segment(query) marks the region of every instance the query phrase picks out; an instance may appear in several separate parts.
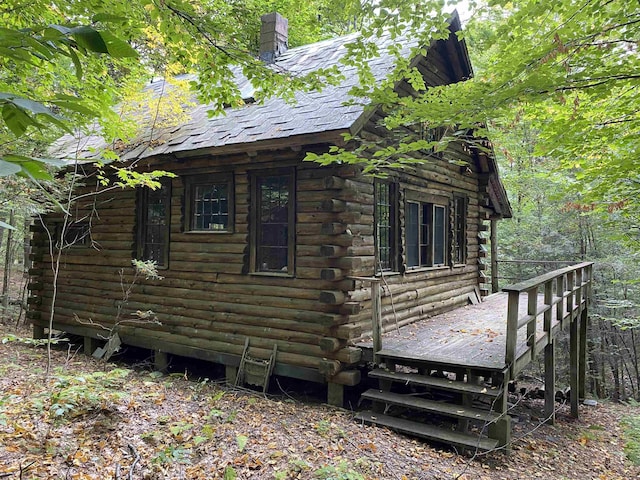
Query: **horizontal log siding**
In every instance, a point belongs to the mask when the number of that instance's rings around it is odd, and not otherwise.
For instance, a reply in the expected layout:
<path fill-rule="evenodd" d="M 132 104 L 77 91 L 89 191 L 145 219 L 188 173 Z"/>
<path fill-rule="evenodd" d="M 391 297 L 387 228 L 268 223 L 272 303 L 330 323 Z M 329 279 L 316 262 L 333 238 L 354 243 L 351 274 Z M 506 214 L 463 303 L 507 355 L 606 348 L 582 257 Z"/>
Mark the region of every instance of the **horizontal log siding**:
<path fill-rule="evenodd" d="M 357 253 L 373 253 L 368 238 L 354 244 L 349 234 L 322 235 L 323 225 L 352 221 L 371 238 L 372 208 L 330 202 L 350 200 L 338 190 L 325 188 L 326 178 L 353 177 L 353 169 L 322 168 L 314 164 L 300 162 L 301 153 L 286 151 L 261 158 L 238 155 L 222 159 L 201 158 L 175 164 L 164 161 L 150 164 L 144 168 L 171 170 L 179 176 L 172 181 L 170 256 L 168 268 L 160 271 L 163 280 L 140 280 L 123 311 L 120 319 L 130 319 L 135 311 L 153 310 L 162 325 L 124 323 L 120 328 L 123 339 L 142 336 L 153 346 L 153 340 L 240 356 L 246 337 L 250 339 L 252 357 L 268 358 L 274 344 L 278 344 L 278 361 L 301 367 L 319 368 L 321 361 L 338 361 L 340 366 L 356 364 L 360 359 L 360 351 L 346 345 L 349 339 L 359 334 L 359 326 L 345 324 L 349 317 L 342 314 L 339 306 L 319 302 L 323 291 L 348 291 L 354 287 L 353 280 L 327 281 L 321 279 L 321 271 L 340 261 L 323 256 L 320 250 L 323 243 L 336 243 Z M 56 327 L 79 325 L 86 327 L 92 322 L 111 328 L 123 296 L 119 271 L 124 268 L 124 284 L 131 280 L 131 265 L 135 244 L 135 190 L 109 192 L 109 201 L 96 203 L 96 214 L 92 219 L 92 235 L 96 248 L 75 247 L 64 250 L 59 280 L 55 322 Z M 296 166 L 296 278 L 247 274 L 249 249 L 249 173 L 254 169 L 271 168 L 284 165 Z M 183 174 L 225 172 L 234 170 L 234 233 L 192 233 L 184 231 Z M 32 292 L 32 308 L 42 325 L 49 316 L 52 293 L 52 279 L 45 231 L 35 231 L 34 236 L 34 284 L 39 289 Z M 77 204 L 77 217 L 90 214 L 94 202 L 84 201 Z M 329 202 L 330 211 L 324 211 L 323 202 Z"/>
<path fill-rule="evenodd" d="M 485 200 L 486 195 L 482 187 L 477 165 L 467 149 L 460 144 L 452 144 L 440 159 L 427 153 L 416 152 L 415 157 L 424 159 L 425 164 L 408 166 L 399 171 L 391 172 L 389 177 L 400 184 L 400 212 L 402 252 L 404 252 L 405 233 L 404 214 L 405 201 L 409 191 L 419 194 L 435 195 L 451 198 L 455 194 L 464 195 L 468 200 L 468 213 L 466 225 L 466 264 L 460 266 L 408 269 L 402 274 L 385 274 L 382 286 L 382 304 L 383 330 L 387 331 L 469 303 L 471 295 L 476 295 L 476 288 L 480 285 L 479 266 L 479 225 L 486 215 Z M 369 282 L 357 281 L 355 290 L 349 292 L 345 300 L 354 313 L 350 315 L 350 325 L 354 325 L 366 337 L 371 334 L 371 291 Z M 381 117 L 374 115 L 363 130 L 368 139 L 382 145 L 389 140 L 389 135 L 397 135 L 398 131 L 390 133 L 377 125 Z M 355 268 L 342 270 L 343 276 L 374 276 L 374 251 L 366 256 L 361 256 Z M 358 191 L 365 191 L 363 185 L 368 184 L 367 194 L 358 196 L 357 200 L 364 205 L 373 205 L 373 181 L 365 177 L 352 179 L 352 185 L 358 185 Z M 468 162 L 468 166 L 460 167 L 449 160 L 462 160 Z M 366 243 L 361 246 L 373 246 L 373 236 L 369 236 Z M 406 128 L 402 134 L 411 133 Z"/>
<path fill-rule="evenodd" d="M 358 361 L 360 356 L 347 342 L 369 334 L 371 323 L 370 285 L 348 277 L 374 275 L 373 180 L 350 167 L 321 168 L 314 165 L 296 163 L 297 154 L 289 152 L 282 157 L 285 165 L 296 165 L 296 278 L 246 275 L 249 252 L 249 172 L 253 169 L 277 164 L 269 160 L 263 164 L 250 157 L 235 156 L 208 169 L 209 158 L 175 164 L 161 163 L 150 168 L 170 169 L 179 175 L 194 172 L 228 171 L 233 164 L 235 204 L 234 233 L 184 233 L 183 203 L 184 189 L 181 176 L 172 181 L 170 268 L 161 271 L 162 281 L 143 281 L 136 287 L 121 317 L 126 319 L 137 310 L 153 310 L 163 325 L 123 325 L 122 335 L 143 335 L 152 345 L 154 340 L 229 354 L 241 354 L 245 336 L 250 338 L 253 356 L 267 358 L 274 343 L 278 343 L 280 361 L 303 367 L 318 368 L 323 359 L 338 361 L 341 369 Z M 450 268 L 423 269 L 385 276 L 382 305 L 384 331 L 463 305 L 478 284 L 478 227 L 481 216 L 482 193 L 475 173 L 433 158 L 425 165 L 408 167 L 397 175 L 401 188 L 449 197 L 454 192 L 467 195 L 469 216 L 467 223 L 467 265 Z M 99 250 L 86 247 L 70 248 L 63 253 L 55 323 L 60 327 L 93 321 L 108 327 L 113 324 L 117 307 L 122 298 L 119 270 L 125 269 L 125 283 L 131 279 L 130 263 L 135 245 L 135 191 L 127 190 L 108 193 L 103 202 L 95 202 L 98 216 L 92 219 L 92 239 Z M 34 235 L 34 268 L 42 273 L 33 282 L 42 285 L 36 304 L 41 319 L 49 318 L 52 276 L 47 261 L 46 234 L 37 231 Z M 88 201 L 80 203 L 75 217 L 88 216 L 95 203 Z M 459 160 L 467 154 L 460 148 L 449 153 Z M 334 351 L 321 350 L 321 340 L 324 346 L 333 345 Z"/>

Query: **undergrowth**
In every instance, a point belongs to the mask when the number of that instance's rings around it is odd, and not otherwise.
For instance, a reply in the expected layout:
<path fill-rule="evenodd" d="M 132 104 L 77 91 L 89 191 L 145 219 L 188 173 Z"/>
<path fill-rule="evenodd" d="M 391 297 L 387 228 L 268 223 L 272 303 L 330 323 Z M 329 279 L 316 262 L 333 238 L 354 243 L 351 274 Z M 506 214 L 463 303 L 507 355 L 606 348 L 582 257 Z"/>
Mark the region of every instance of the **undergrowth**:
<path fill-rule="evenodd" d="M 624 430 L 624 451 L 628 459 L 636 465 L 640 465 L 640 416 L 628 416 L 621 422 Z M 632 402 L 632 406 L 636 406 L 640 405 L 638 402 Z"/>
<path fill-rule="evenodd" d="M 113 406 L 128 395 L 122 389 L 125 379 L 131 372 L 126 369 L 117 368 L 106 372 L 101 371 L 78 375 L 58 374 L 53 376 L 53 384 L 49 390 L 33 399 L 36 406 L 49 404 L 48 411 L 50 416 L 55 419 L 63 419 L 77 417 L 94 411 L 111 410 Z M 48 398 L 37 398 L 43 395 Z"/>

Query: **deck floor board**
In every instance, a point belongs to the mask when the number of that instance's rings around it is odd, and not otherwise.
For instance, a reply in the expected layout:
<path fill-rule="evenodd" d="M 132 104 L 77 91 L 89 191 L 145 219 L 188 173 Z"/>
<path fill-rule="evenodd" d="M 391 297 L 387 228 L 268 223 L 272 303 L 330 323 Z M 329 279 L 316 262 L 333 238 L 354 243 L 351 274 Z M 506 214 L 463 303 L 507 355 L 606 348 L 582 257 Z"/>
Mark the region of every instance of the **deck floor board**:
<path fill-rule="evenodd" d="M 506 352 L 507 306 L 508 294 L 501 292 L 486 297 L 482 303 L 473 304 L 431 317 L 397 329 L 392 326 L 390 330 L 382 335 L 382 348 L 385 353 L 393 353 L 397 355 L 429 362 L 473 368 L 496 370 L 500 371 L 506 368 L 505 356 Z M 517 348 L 518 356 L 526 350 L 526 326 L 519 330 Z M 527 313 L 527 297 L 523 293 L 519 303 L 520 317 Z M 537 321 L 537 339 L 544 337 L 542 314 Z M 358 344 L 361 348 L 372 349 L 372 341 L 365 341 Z M 553 307 L 552 312 L 552 326 L 558 325 Z M 543 305 L 543 296 L 539 294 L 538 309 Z"/>

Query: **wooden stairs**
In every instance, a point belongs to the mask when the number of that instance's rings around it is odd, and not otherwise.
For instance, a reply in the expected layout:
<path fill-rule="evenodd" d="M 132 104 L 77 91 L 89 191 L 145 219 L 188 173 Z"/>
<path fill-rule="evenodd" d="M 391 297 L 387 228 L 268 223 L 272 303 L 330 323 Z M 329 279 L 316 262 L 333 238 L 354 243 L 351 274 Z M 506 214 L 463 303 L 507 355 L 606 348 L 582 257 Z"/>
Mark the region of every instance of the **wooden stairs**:
<path fill-rule="evenodd" d="M 455 365 L 434 364 L 414 357 L 408 358 L 381 349 L 376 355 L 380 367 L 369 372 L 369 377 L 378 380 L 378 388 L 366 391 L 361 398 L 361 402 L 371 402 L 371 410 L 358 413 L 356 419 L 364 423 L 382 426 L 410 435 L 438 443 L 445 444 L 466 452 L 487 451 L 498 449 L 508 450 L 510 440 L 510 418 L 506 413 L 506 393 L 503 383 L 504 376 L 495 372 L 466 369 Z"/>

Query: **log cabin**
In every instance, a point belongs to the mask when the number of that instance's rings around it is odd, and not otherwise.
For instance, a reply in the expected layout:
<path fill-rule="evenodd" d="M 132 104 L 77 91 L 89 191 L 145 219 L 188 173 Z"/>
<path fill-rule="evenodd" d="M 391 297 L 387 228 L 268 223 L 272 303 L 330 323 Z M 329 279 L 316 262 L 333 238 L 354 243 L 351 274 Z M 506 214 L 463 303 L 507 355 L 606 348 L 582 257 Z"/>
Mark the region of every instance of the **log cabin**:
<path fill-rule="evenodd" d="M 425 151 L 414 154 L 424 162 L 386 171 L 384 177 L 367 176 L 360 165 L 322 165 L 304 160 L 308 152 L 320 154 L 343 141 L 343 134 L 383 144 L 399 136 L 379 124 L 385 113 L 378 106 L 349 103 L 349 88 L 358 82 L 354 71 L 344 70 L 345 81 L 318 91 L 296 94 L 295 104 L 274 97 L 254 104 L 247 79 L 237 79 L 248 100 L 240 107 L 228 108 L 224 116 L 208 118 L 206 104 L 189 107 L 187 122 L 156 131 L 152 141 L 136 141 L 118 151 L 124 161 L 135 163 L 137 171 L 167 170 L 176 174 L 155 191 L 147 188 L 113 190 L 98 198 L 77 201 L 66 238 L 56 240 L 62 252 L 53 323 L 55 329 L 82 336 L 87 350 L 92 353 L 115 323 L 121 343 L 153 350 L 160 368 L 172 354 L 224 364 L 230 383 L 248 373 L 249 366 L 263 361 L 267 379 L 271 374 L 326 384 L 330 403 L 342 404 L 343 387 L 360 384 L 362 366 L 369 361 L 362 340 L 481 300 L 489 293 L 487 235 L 494 235 L 497 220 L 512 215 L 493 155 L 461 141 L 449 145 L 445 152 Z M 261 56 L 286 72 L 306 71 L 339 63 L 353 35 L 287 49 L 287 21 L 275 13 L 262 17 Z M 429 86 L 459 82 L 473 76 L 465 41 L 455 36 L 461 25 L 455 13 L 451 20 L 449 38 L 432 42 L 426 53 L 410 60 Z M 34 231 L 29 305 L 36 336 L 42 336 L 49 326 L 54 291 L 47 232 L 55 232 L 62 215 L 52 213 Z M 97 135 L 76 139 L 64 136 L 51 148 L 58 156 L 89 158 L 109 146 Z M 132 259 L 154 260 L 163 278 L 139 281 L 125 302 L 121 284 L 130 280 Z M 373 72 L 381 81 L 392 67 L 393 57 L 382 48 L 380 57 L 371 60 Z M 158 322 L 121 321 L 136 312 L 152 310 Z M 420 126 L 413 132 L 424 137 L 438 134 Z M 166 86 L 161 79 L 148 86 L 157 93 Z M 394 88 L 410 92 L 408 82 L 398 82 Z M 76 190 L 89 193 L 93 188 L 87 182 Z M 391 39 L 380 38 L 381 47 Z"/>

